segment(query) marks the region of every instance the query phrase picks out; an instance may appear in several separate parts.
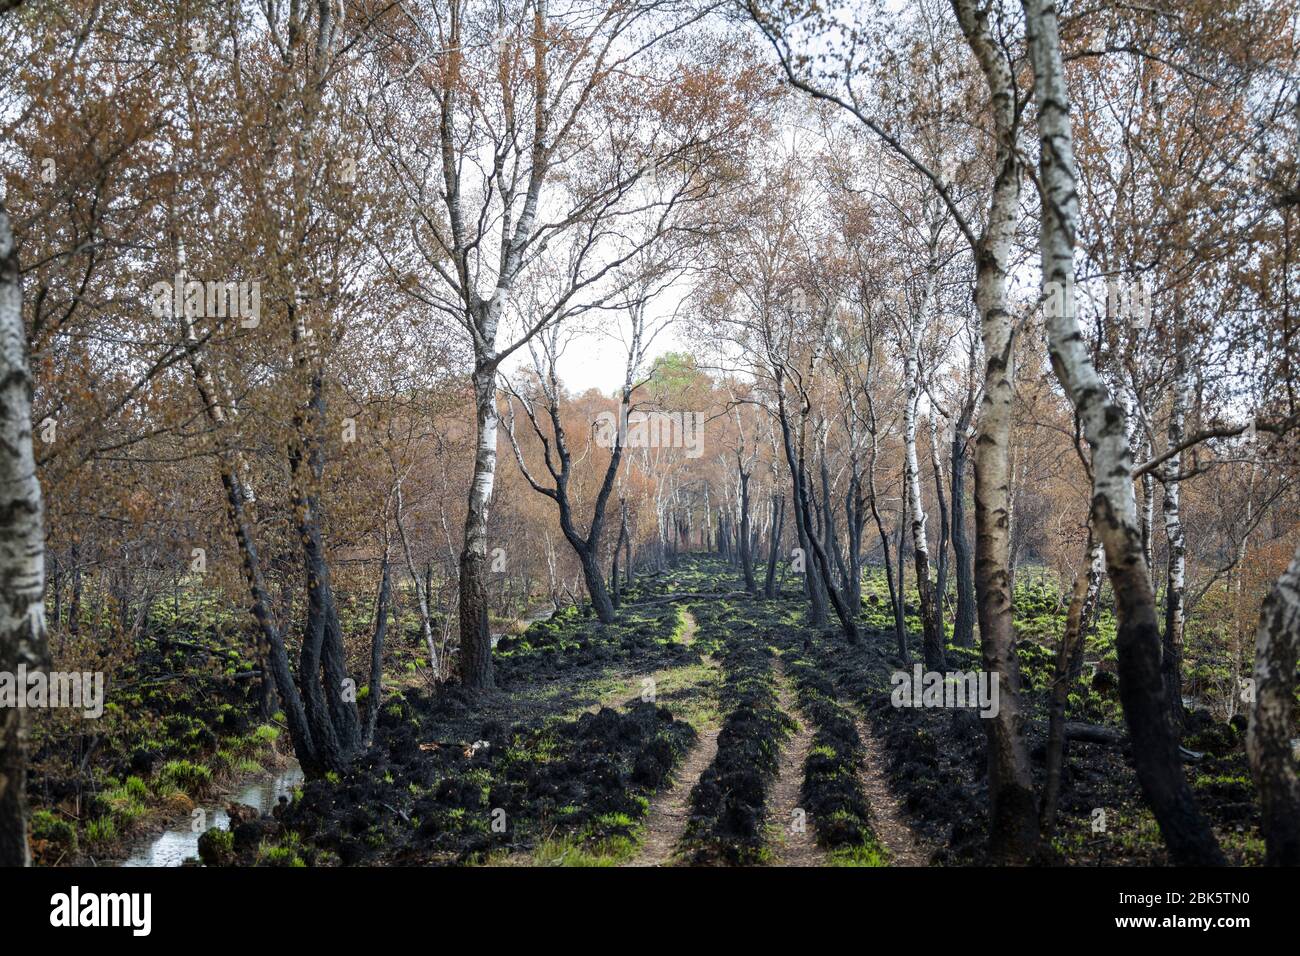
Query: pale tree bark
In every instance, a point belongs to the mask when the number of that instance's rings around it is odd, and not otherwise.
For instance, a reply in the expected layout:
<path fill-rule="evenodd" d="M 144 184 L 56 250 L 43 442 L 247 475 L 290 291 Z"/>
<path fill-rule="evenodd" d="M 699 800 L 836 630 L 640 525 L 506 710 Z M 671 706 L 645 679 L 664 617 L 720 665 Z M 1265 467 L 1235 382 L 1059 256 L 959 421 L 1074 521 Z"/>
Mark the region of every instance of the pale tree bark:
<path fill-rule="evenodd" d="M 904 340 L 904 377 L 906 384 L 903 436 L 904 450 L 904 480 L 906 485 L 908 510 L 911 517 L 910 528 L 923 634 L 923 653 L 928 671 L 942 672 L 946 666 L 943 637 L 940 632 L 933 583 L 930 576 L 930 562 L 926 528 L 928 518 L 921 493 L 920 473 L 917 449 L 918 409 L 922 391 L 920 349 L 926 323 L 926 313 L 936 302 L 938 227 L 931 223 L 925 290 L 919 306 L 909 310 Z"/>
<path fill-rule="evenodd" d="M 1019 663 L 1013 630 L 1010 555 L 1010 439 L 1013 420 L 1016 324 L 1008 308 L 1007 281 L 1009 260 L 1016 231 L 1022 172 L 1018 157 L 1017 91 L 1011 68 L 990 27 L 988 7 L 979 8 L 973 0 L 952 0 L 958 22 L 986 81 L 996 136 L 996 170 L 985 227 L 974 248 L 976 258 L 975 303 L 980 316 L 985 366 L 982 399 L 974 452 L 976 542 L 974 572 L 981 651 L 985 669 L 999 675 L 999 712 L 985 721 L 990 791 L 990 854 L 995 860 L 1028 861 L 1037 850 L 1039 838 L 1037 808 L 1021 714 Z"/>
<path fill-rule="evenodd" d="M 503 361 L 546 328 L 594 305 L 583 294 L 602 300 L 601 285 L 669 231 L 677 210 L 708 192 L 685 175 L 678 187 L 649 200 L 634 187 L 671 180 L 672 159 L 703 147 L 701 140 L 664 138 L 653 155 L 632 152 L 641 146 L 622 140 L 630 155 L 596 156 L 608 173 L 593 182 L 567 182 L 550 197 L 543 193 L 562 175 L 584 176 L 573 155 L 595 155 L 581 146 L 590 111 L 601 109 L 604 90 L 680 24 L 671 19 L 648 23 L 664 11 L 658 4 L 636 2 L 579 12 L 565 8 L 554 19 L 546 0 L 524 6 L 526 21 L 515 24 L 505 9 L 453 0 L 419 7 L 429 21 L 418 24 L 441 50 L 432 69 L 405 70 L 390 84 L 396 95 L 413 93 L 430 101 L 436 141 L 420 146 L 428 165 L 412 173 L 407 157 L 386 144 L 403 139 L 400 128 L 373 138 L 419 206 L 413 221 L 417 251 L 430 279 L 411 294 L 461 324 L 475 355 L 471 381 L 475 404 L 476 444 L 459 565 L 460 677 L 467 689 L 493 687 L 487 587 L 489 514 L 497 469 L 495 379 Z M 507 316 L 520 312 L 516 300 L 523 276 L 563 241 L 571 241 L 560 282 L 529 285 L 530 292 L 547 287 L 548 301 L 533 304 L 513 338 L 498 335 Z M 628 220 L 654 219 L 653 228 L 621 233 L 628 241 L 610 256 L 611 244 L 596 239 L 615 219 Z M 498 32 L 500 43 L 486 45 L 472 41 L 485 28 Z M 406 117 L 408 106 L 389 102 L 393 117 Z"/>
<path fill-rule="evenodd" d="M 1245 565 L 1250 533 L 1253 526 L 1254 492 L 1258 469 L 1258 461 L 1252 448 L 1249 476 L 1244 492 L 1245 510 L 1243 531 L 1234 552 L 1233 580 L 1232 584 L 1233 608 L 1232 639 L 1230 645 L 1230 688 L 1227 698 L 1227 715 L 1230 720 L 1237 712 L 1241 671 L 1242 646 L 1245 641 L 1246 629 L 1243 612 L 1243 597 Z"/>
<path fill-rule="evenodd" d="M 1300 768 L 1291 741 L 1297 723 L 1297 665 L 1300 660 L 1300 547 L 1265 599 L 1256 636 L 1254 679 L 1256 700 L 1250 714 L 1246 747 L 1261 803 L 1262 818 L 1261 829 L 1266 844 L 1267 862 L 1272 865 L 1300 866 Z"/>
<path fill-rule="evenodd" d="M 944 636 L 944 604 L 946 596 L 948 571 L 948 549 L 951 531 L 945 488 L 945 477 L 941 458 L 937 409 L 932 408 L 929 420 L 931 466 L 935 483 L 936 507 L 940 520 L 940 526 L 937 549 L 935 588 L 935 613 L 939 634 Z"/>
<path fill-rule="evenodd" d="M 42 496 L 33 452 L 31 411 L 33 383 L 28 363 L 17 248 L 7 211 L 0 200 L 0 670 L 13 674 L 21 664 L 31 673 L 46 669 L 49 665 L 43 597 L 45 552 Z M 0 866 L 30 866 L 31 860 L 27 837 L 28 812 L 26 783 L 29 730 L 27 708 L 7 707 L 0 711 Z"/>
<path fill-rule="evenodd" d="M 1181 454 L 1174 454 L 1166 464 L 1164 470 L 1162 510 L 1168 549 L 1168 560 L 1165 599 L 1165 629 L 1163 643 L 1162 668 L 1171 717 L 1180 725 L 1185 717 L 1182 699 L 1182 666 L 1185 624 L 1186 544 L 1181 512 Z M 1191 396 L 1191 375 L 1183 345 L 1179 343 L 1176 354 L 1171 405 L 1167 427 L 1168 447 L 1178 449 L 1184 438 L 1186 416 Z"/>
<path fill-rule="evenodd" d="M 1153 574 L 1154 562 L 1155 498 L 1154 477 L 1149 471 L 1142 474 L 1140 479 L 1141 495 L 1141 503 L 1140 516 L 1143 554 L 1146 562 L 1148 575 Z M 1149 442 L 1144 441 L 1138 455 L 1139 459 L 1150 457 L 1152 450 Z"/>
<path fill-rule="evenodd" d="M 894 624 L 896 648 L 900 661 L 905 663 L 908 658 L 907 637 L 900 590 L 895 583 L 889 536 L 882 515 L 876 479 L 877 466 L 879 460 L 880 426 L 875 400 L 870 387 L 862 389 L 866 401 L 869 460 L 866 470 L 866 498 L 879 538 Z M 899 516 L 900 541 L 903 516 Z"/>
<path fill-rule="evenodd" d="M 1178 738 L 1169 714 L 1167 696 L 1160 668 L 1160 635 L 1133 487 L 1133 463 L 1127 438 L 1125 416 L 1097 372 L 1075 312 L 1074 265 L 1079 207 L 1069 105 L 1056 11 L 1052 0 L 1022 0 L 1038 115 L 1042 205 L 1040 238 L 1046 321 L 1052 365 L 1079 418 L 1092 454 L 1094 528 L 1104 547 L 1117 610 L 1120 690 L 1139 780 L 1176 864 L 1222 864 L 1224 859 L 1214 835 L 1198 806 L 1183 773 Z"/>

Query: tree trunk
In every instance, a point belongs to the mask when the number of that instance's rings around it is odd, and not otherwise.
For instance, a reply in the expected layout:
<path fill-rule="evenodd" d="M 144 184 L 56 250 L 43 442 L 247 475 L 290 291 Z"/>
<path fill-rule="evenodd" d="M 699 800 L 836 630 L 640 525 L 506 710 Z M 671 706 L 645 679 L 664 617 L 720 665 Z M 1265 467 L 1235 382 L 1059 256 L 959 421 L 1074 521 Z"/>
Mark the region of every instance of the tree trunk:
<path fill-rule="evenodd" d="M 320 522 L 321 509 L 318 492 L 324 473 L 324 431 L 326 415 L 323 391 L 323 373 L 311 356 L 301 318 L 294 323 L 295 365 L 306 379 L 307 398 L 294 414 L 295 440 L 289 450 L 292 504 L 304 565 L 308 615 L 301 649 L 299 677 L 318 760 L 333 770 L 345 769 L 361 747 L 362 728 L 355 701 L 346 699 L 343 690 L 347 675 L 342 634 Z"/>
<path fill-rule="evenodd" d="M 896 578 L 890 594 L 894 597 L 894 615 L 897 647 L 906 661 L 907 645 L 905 586 L 905 545 L 908 509 L 906 496 L 903 496 L 896 534 Z"/>
<path fill-rule="evenodd" d="M 958 21 L 986 79 L 996 131 L 996 170 L 986 226 L 976 249 L 975 302 L 980 315 L 985 362 L 983 402 L 974 454 L 976 543 L 974 574 L 983 668 L 999 676 L 999 708 L 997 716 L 986 720 L 990 804 L 990 853 L 995 860 L 1026 862 L 1037 852 L 1039 837 L 1037 808 L 1020 710 L 1019 664 L 1012 621 L 1010 550 L 1010 437 L 1013 420 L 1015 327 L 1006 302 L 1008 261 L 1015 236 L 1022 173 L 1017 157 L 1017 100 L 1014 77 L 989 24 L 989 8 L 977 10 L 974 0 L 953 0 Z"/>
<path fill-rule="evenodd" d="M 741 514 L 739 534 L 739 547 L 745 590 L 752 595 L 757 590 L 754 572 L 753 555 L 751 549 L 751 532 L 750 497 L 749 486 L 751 474 L 741 469 L 740 474 L 741 506 Z"/>
<path fill-rule="evenodd" d="M 911 517 L 911 534 L 923 639 L 923 654 L 927 670 L 940 673 L 946 669 L 943 635 L 939 629 L 933 582 L 930 577 L 929 553 L 926 529 L 927 519 L 921 491 L 917 445 L 917 420 L 921 389 L 920 343 L 925 323 L 925 312 L 935 301 L 935 280 L 938 266 L 936 256 L 937 230 L 932 227 L 929 260 L 927 267 L 926 292 L 921 305 L 911 314 L 907 334 L 904 375 L 906 386 L 904 410 L 904 477 L 907 494 L 907 504 Z"/>
<path fill-rule="evenodd" d="M 787 415 L 782 381 L 778 377 L 778 419 L 781 430 L 786 459 L 792 475 L 797 521 L 801 526 L 801 542 L 812 549 L 811 561 L 805 550 L 806 577 L 812 588 L 814 617 L 820 612 L 821 625 L 814 619 L 814 626 L 823 626 L 825 622 L 824 597 L 828 597 L 840 621 L 843 632 L 849 643 L 856 644 L 858 639 L 857 622 L 835 587 L 832 579 L 830 561 L 809 516 L 815 513 L 815 508 L 807 493 L 807 480 L 802 456 L 796 452 Z"/>
<path fill-rule="evenodd" d="M 596 548 L 581 540 L 575 535 L 570 542 L 578 556 L 592 608 L 600 622 L 604 624 L 613 624 L 616 620 L 615 609 L 605 585 L 604 578 L 600 568 Z"/>
<path fill-rule="evenodd" d="M 1300 866 L 1300 771 L 1291 741 L 1297 721 L 1296 688 L 1297 663 L 1300 656 L 1300 547 L 1264 602 L 1256 637 L 1255 668 L 1255 702 L 1250 714 L 1246 746 L 1261 803 L 1262 820 L 1261 825 L 1269 865 Z"/>
<path fill-rule="evenodd" d="M 946 633 L 944 623 L 944 606 L 946 597 L 948 564 L 948 548 L 951 533 L 948 508 L 944 487 L 945 483 L 941 458 L 939 450 L 939 436 L 937 424 L 937 415 L 932 412 L 929 419 L 931 443 L 931 461 L 935 484 L 937 512 L 940 519 L 940 530 L 937 549 L 935 595 L 935 616 L 939 634 L 942 642 Z"/>
<path fill-rule="evenodd" d="M 488 570 L 487 543 L 487 526 L 496 470 L 498 417 L 495 401 L 495 364 L 479 361 L 473 377 L 476 408 L 477 448 L 469 493 L 463 545 L 459 564 L 460 586 L 460 672 L 462 684 L 472 690 L 492 688 L 494 683 L 486 581 Z"/>
<path fill-rule="evenodd" d="M 772 499 L 772 508 L 773 516 L 764 589 L 764 596 L 769 599 L 774 599 L 776 595 L 776 572 L 783 529 L 785 505 L 785 500 L 783 496 L 774 495 Z"/>
<path fill-rule="evenodd" d="M 628 542 L 627 507 L 626 500 L 621 500 L 620 505 L 620 524 L 619 533 L 614 546 L 610 579 L 610 596 L 612 604 L 615 609 L 619 608 L 621 600 L 620 555 Z"/>
<path fill-rule="evenodd" d="M 31 411 L 33 384 L 28 363 L 17 248 L 6 209 L 0 201 L 0 670 L 13 675 L 21 665 L 31 674 L 49 667 L 44 606 L 44 541 L 43 504 L 33 451 Z M 0 866 L 30 866 L 31 860 L 27 837 L 28 812 L 26 783 L 29 730 L 26 707 L 7 707 L 0 710 Z"/>
<path fill-rule="evenodd" d="M 294 680 L 282 634 L 272 613 L 270 597 L 264 579 L 253 527 L 246 508 L 247 498 L 235 464 L 223 451 L 218 457 L 228 516 L 242 559 L 242 568 L 251 601 L 250 611 L 254 617 L 284 712 L 295 754 L 307 774 L 318 774 L 327 770 L 318 754 L 302 693 Z M 198 394 L 209 422 L 218 430 L 226 424 L 225 410 L 217 399 L 216 383 L 200 357 L 193 327 L 183 312 L 178 318 L 182 321 L 185 338 L 189 347 L 188 358 Z M 309 674 L 301 678 L 304 685 L 315 684 L 318 674 Z M 286 610 L 281 616 L 287 628 L 289 615 Z"/>
<path fill-rule="evenodd" d="M 967 432 L 974 405 L 965 407 L 954 433 L 952 442 L 951 507 L 952 518 L 951 529 L 956 589 L 956 608 L 954 620 L 954 643 L 960 647 L 971 647 L 974 643 L 974 630 L 976 618 L 976 599 L 972 551 L 966 526 L 965 493 L 967 462 Z"/>
<path fill-rule="evenodd" d="M 1096 544 L 1090 528 L 1085 553 L 1086 567 L 1076 576 L 1063 634 L 1058 645 L 1052 686 L 1049 698 L 1049 727 L 1046 748 L 1046 763 L 1044 793 L 1041 815 L 1042 840 L 1050 841 L 1054 835 L 1061 785 L 1064 752 L 1066 707 L 1070 688 L 1075 672 L 1073 664 L 1082 650 L 1084 625 L 1090 597 L 1098 588 L 1103 567 L 1100 547 Z"/>
<path fill-rule="evenodd" d="M 387 545 L 382 556 L 380 585 L 377 599 L 375 623 L 371 649 L 370 672 L 366 722 L 363 741 L 367 748 L 373 744 L 379 714 L 382 703 L 382 657 L 389 613 L 390 573 Z"/>
<path fill-rule="evenodd" d="M 1199 809 L 1183 773 L 1177 735 L 1171 721 L 1160 665 L 1160 634 L 1156 621 L 1154 595 L 1137 515 L 1132 482 L 1133 469 L 1124 413 L 1096 371 L 1075 314 L 1074 270 L 1078 207 L 1071 123 L 1055 7 L 1052 0 L 1022 0 L 1038 110 L 1042 204 L 1040 238 L 1046 321 L 1052 365 L 1079 418 L 1092 453 L 1093 512 L 1096 531 L 1103 544 L 1118 615 L 1117 649 L 1121 697 L 1130 733 L 1138 777 L 1175 862 L 1180 865 L 1224 864 L 1215 836 Z"/>
<path fill-rule="evenodd" d="M 442 675 L 442 663 L 437 649 L 432 626 L 430 600 L 427 579 L 422 583 L 414 562 L 402 515 L 404 508 L 402 485 L 400 481 L 396 484 L 395 495 L 395 522 L 406 566 L 416 592 L 417 608 L 420 616 L 422 636 L 429 655 L 430 667 L 436 682 Z"/>
<path fill-rule="evenodd" d="M 1162 509 L 1168 548 L 1168 559 L 1165 600 L 1165 629 L 1163 641 L 1162 671 L 1171 717 L 1177 726 L 1181 726 L 1186 718 L 1182 698 L 1182 661 L 1185 623 L 1184 604 L 1186 573 L 1186 541 L 1181 516 L 1181 454 L 1176 454 L 1166 463 Z M 1186 417 L 1191 388 L 1190 375 L 1182 343 L 1179 343 L 1176 356 L 1172 400 L 1167 432 L 1169 447 L 1176 448 L 1183 441 Z"/>

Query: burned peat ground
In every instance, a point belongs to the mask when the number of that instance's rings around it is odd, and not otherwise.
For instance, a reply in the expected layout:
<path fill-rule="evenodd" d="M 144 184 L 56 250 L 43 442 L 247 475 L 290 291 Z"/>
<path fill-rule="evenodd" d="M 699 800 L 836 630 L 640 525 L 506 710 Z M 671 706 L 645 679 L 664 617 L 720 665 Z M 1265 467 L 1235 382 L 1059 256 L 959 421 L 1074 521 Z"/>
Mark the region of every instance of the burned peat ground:
<path fill-rule="evenodd" d="M 211 864 L 248 864 L 723 865 L 809 862 L 783 853 L 787 841 L 817 843 L 819 862 L 880 866 L 887 858 L 874 839 L 859 774 L 862 752 L 851 717 L 801 652 L 811 635 L 795 621 L 796 594 L 775 602 L 735 598 L 730 568 L 719 561 L 685 558 L 672 572 L 645 576 L 626 597 L 619 624 L 606 628 L 573 608 L 498 644 L 498 690 L 473 698 L 447 687 L 435 699 L 418 689 L 386 692 L 375 746 L 350 774 L 307 782 L 273 817 L 244 821 L 230 832 L 212 831 L 201 841 L 202 858 Z M 771 802 L 778 782 L 800 796 L 796 814 Z M 790 746 L 800 727 L 808 727 L 813 743 L 792 767 Z M 697 759 L 713 750 L 700 740 L 716 737 L 716 752 L 710 760 Z M 782 768 L 797 775 L 794 781 L 778 779 Z"/>
<path fill-rule="evenodd" d="M 605 626 L 571 607 L 497 646 L 497 689 L 473 697 L 450 685 L 431 696 L 417 675 L 389 676 L 374 744 L 349 773 L 308 781 L 270 816 L 234 809 L 232 830 L 208 830 L 198 844 L 203 861 L 212 865 L 974 865 L 985 850 L 984 729 L 974 711 L 896 708 L 890 702 L 890 675 L 917 660 L 899 660 L 891 633 L 865 628 L 862 642 L 851 647 L 835 632 L 808 627 L 797 579 L 774 601 L 736 596 L 735 569 L 713 557 L 686 557 L 667 573 L 646 575 L 626 594 L 618 625 Z M 1078 864 L 1164 863 L 1163 843 L 1143 804 L 1126 747 L 1073 742 L 1068 750 L 1058 834 L 1043 861 Z M 1233 862 L 1258 863 L 1262 851 L 1239 726 L 1192 715 L 1184 745 L 1198 754 L 1187 771 Z M 212 798 L 221 781 L 179 779 L 212 750 L 200 727 L 186 752 L 114 744 L 114 772 L 128 782 L 93 799 L 111 810 L 120 790 L 131 791 L 132 767 L 147 775 L 134 789 L 180 814 L 181 794 Z M 209 715 L 219 753 L 269 757 L 275 750 L 275 722 L 253 728 L 254 702 L 222 699 Z M 1035 771 L 1041 775 L 1050 651 L 1029 640 L 1020 647 Z M 1076 688 L 1070 718 L 1114 724 L 1116 693 L 1105 671 Z M 952 669 L 978 666 L 974 652 L 950 648 Z"/>

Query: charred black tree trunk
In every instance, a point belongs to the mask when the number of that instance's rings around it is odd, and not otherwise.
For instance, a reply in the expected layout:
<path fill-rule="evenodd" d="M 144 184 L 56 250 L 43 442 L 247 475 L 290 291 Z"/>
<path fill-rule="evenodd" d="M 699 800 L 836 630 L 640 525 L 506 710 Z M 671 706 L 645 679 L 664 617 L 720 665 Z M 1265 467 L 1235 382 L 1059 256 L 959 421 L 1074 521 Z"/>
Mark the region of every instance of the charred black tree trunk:
<path fill-rule="evenodd" d="M 1256 697 L 1247 733 L 1247 750 L 1260 798 L 1262 815 L 1261 829 L 1266 845 L 1268 865 L 1300 866 L 1300 771 L 1291 742 L 1297 718 L 1297 664 L 1300 659 L 1300 548 L 1264 602 L 1257 634 L 1254 678 Z"/>
<path fill-rule="evenodd" d="M 512 396 L 523 408 L 529 423 L 543 450 L 542 459 L 553 484 L 546 486 L 537 481 L 528 467 L 514 430 L 514 401 L 510 405 L 506 431 L 517 462 L 525 479 L 534 490 L 556 502 L 562 532 L 579 559 L 592 607 L 602 624 L 613 624 L 616 619 L 615 606 L 608 592 L 599 564 L 599 549 L 606 512 L 624 452 L 628 416 L 633 388 L 632 377 L 639 358 L 639 332 L 636 331 L 618 411 L 618 420 L 613 427 L 611 455 L 592 509 L 592 517 L 585 536 L 578 529 L 569 492 L 572 475 L 572 458 L 561 416 L 561 391 L 556 368 L 557 348 L 554 336 L 542 338 L 541 354 L 534 353 L 541 393 L 550 427 L 548 436 L 534 402 L 512 390 Z"/>
<path fill-rule="evenodd" d="M 776 595 L 776 574 L 780 545 L 783 533 L 785 502 L 784 496 L 774 495 L 772 499 L 772 531 L 769 545 L 766 576 L 764 586 L 764 596 L 769 599 L 774 599 Z"/>
<path fill-rule="evenodd" d="M 743 469 L 739 471 L 741 499 L 741 516 L 739 534 L 739 542 L 740 556 L 745 588 L 748 593 L 753 594 L 757 590 L 754 572 L 753 556 L 751 549 L 751 525 L 749 484 L 751 476 L 750 472 Z"/>
<path fill-rule="evenodd" d="M 807 489 L 806 472 L 803 459 L 796 451 L 786 410 L 782 383 L 778 380 L 778 417 L 786 459 L 792 475 L 796 518 L 801 527 L 801 536 L 811 548 L 815 563 L 808 561 L 805 566 L 814 591 L 821 586 L 832 605 L 840 622 L 844 634 L 849 643 L 856 644 L 859 636 L 856 619 L 833 582 L 830 560 L 809 519 L 815 510 Z M 820 596 L 813 605 L 816 612 Z M 822 604 L 821 611 L 824 620 L 825 610 Z"/>
<path fill-rule="evenodd" d="M 1085 625 L 1100 582 L 1100 576 L 1103 569 L 1102 556 L 1089 532 L 1084 558 L 1086 565 L 1076 577 L 1063 633 L 1058 646 L 1049 701 L 1049 716 L 1044 793 L 1040 815 L 1041 839 L 1050 841 L 1054 834 L 1061 789 L 1064 760 L 1066 711 L 1070 686 L 1075 680 L 1082 653 Z"/>

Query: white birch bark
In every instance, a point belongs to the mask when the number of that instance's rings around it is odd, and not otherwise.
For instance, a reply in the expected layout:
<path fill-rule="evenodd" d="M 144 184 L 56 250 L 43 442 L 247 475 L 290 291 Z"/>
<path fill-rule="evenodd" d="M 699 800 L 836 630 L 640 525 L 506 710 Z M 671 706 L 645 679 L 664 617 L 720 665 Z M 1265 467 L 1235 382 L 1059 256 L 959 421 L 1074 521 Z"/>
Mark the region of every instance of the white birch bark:
<path fill-rule="evenodd" d="M 1000 707 L 997 716 L 986 721 L 990 807 L 990 852 L 996 860 L 1023 861 L 1031 858 L 1038 846 L 1038 811 L 1021 717 L 1019 667 L 1012 621 L 1010 553 L 1011 508 L 1009 455 L 1015 383 L 1015 321 L 1008 307 L 1007 274 L 1018 221 L 1022 168 L 1018 159 L 1019 97 L 1011 67 L 991 27 L 988 7 L 981 7 L 973 0 L 952 0 L 958 22 L 986 80 L 996 136 L 996 169 L 985 226 L 976 248 L 975 303 L 980 315 L 984 365 L 983 395 L 974 445 L 975 559 L 974 573 L 983 668 L 1000 677 Z"/>
<path fill-rule="evenodd" d="M 21 664 L 31 673 L 48 667 L 44 605 L 44 543 L 43 502 L 33 453 L 31 411 L 33 384 L 27 357 L 27 340 L 22 311 L 21 283 L 16 245 L 6 209 L 0 201 L 0 670 L 13 673 Z M 0 866 L 28 866 L 31 861 L 26 833 L 27 821 L 26 778 L 29 729 L 26 708 L 7 707 L 0 711 Z"/>
<path fill-rule="evenodd" d="M 1133 492 L 1133 468 L 1124 413 L 1097 372 L 1077 319 L 1075 306 L 1074 261 L 1079 211 L 1069 105 L 1056 10 L 1052 0 L 1023 0 L 1040 138 L 1041 225 L 1040 247 L 1046 321 L 1052 365 L 1081 422 L 1092 456 L 1094 522 L 1105 551 L 1119 619 L 1117 641 L 1122 702 L 1131 737 L 1138 777 L 1176 864 L 1223 864 L 1216 837 L 1200 812 L 1182 771 L 1177 739 L 1168 711 L 1160 667 L 1160 636 L 1155 617 L 1154 599 Z"/>
<path fill-rule="evenodd" d="M 1182 714 L 1182 687 L 1181 672 L 1185 625 L 1186 543 L 1181 514 L 1181 481 L 1179 477 L 1182 457 L 1181 453 L 1172 456 L 1165 465 L 1162 507 L 1168 550 L 1163 668 L 1170 705 L 1175 715 Z M 1177 448 L 1183 441 L 1187 411 L 1191 395 L 1191 375 L 1185 355 L 1180 347 L 1176 359 L 1172 399 L 1167 429 L 1168 447 Z"/>

